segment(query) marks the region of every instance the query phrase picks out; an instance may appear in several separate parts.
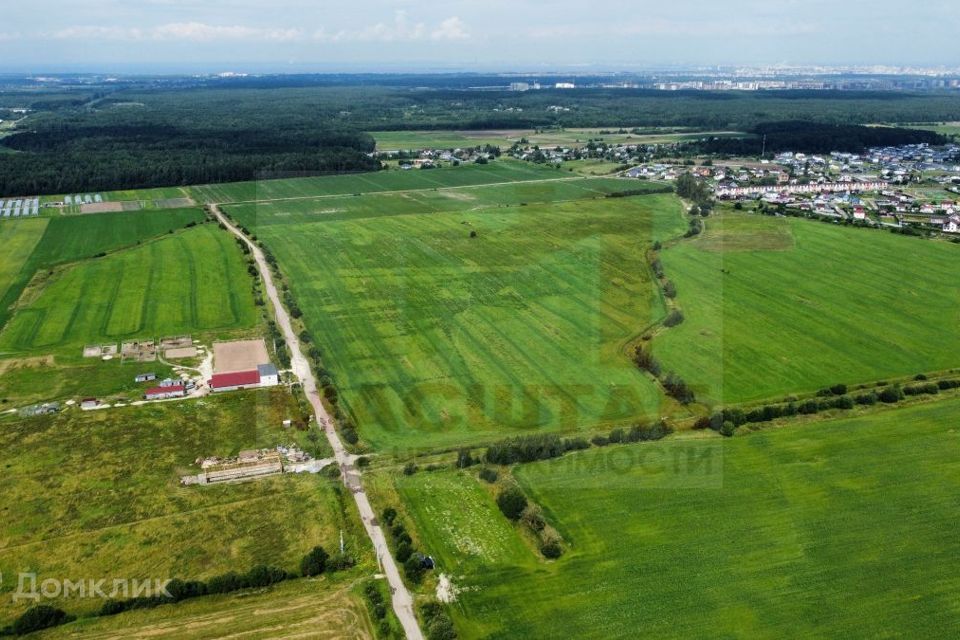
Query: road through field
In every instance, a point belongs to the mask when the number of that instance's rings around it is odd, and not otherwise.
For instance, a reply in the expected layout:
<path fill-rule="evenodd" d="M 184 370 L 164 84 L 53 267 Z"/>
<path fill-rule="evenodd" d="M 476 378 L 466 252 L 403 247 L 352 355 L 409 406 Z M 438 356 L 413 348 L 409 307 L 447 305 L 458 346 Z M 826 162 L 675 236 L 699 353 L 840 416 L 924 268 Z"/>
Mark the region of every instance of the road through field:
<path fill-rule="evenodd" d="M 291 368 L 301 381 L 306 395 L 314 409 L 318 423 L 323 426 L 346 486 L 353 494 L 365 529 L 372 542 L 391 588 L 393 608 L 409 640 L 424 640 L 413 609 L 413 600 L 402 579 L 396 564 L 390 552 L 382 529 L 376 522 L 374 511 L 363 488 L 360 472 L 355 466 L 334 428 L 333 422 L 321 402 L 315 378 L 309 363 L 301 351 L 298 337 L 294 331 L 288 313 L 282 304 L 263 253 L 258 246 L 247 238 L 214 204 L 211 208 L 218 219 L 228 230 L 247 244 L 251 251 L 263 279 L 265 289 L 274 307 L 277 323 L 283 332 L 292 354 Z"/>

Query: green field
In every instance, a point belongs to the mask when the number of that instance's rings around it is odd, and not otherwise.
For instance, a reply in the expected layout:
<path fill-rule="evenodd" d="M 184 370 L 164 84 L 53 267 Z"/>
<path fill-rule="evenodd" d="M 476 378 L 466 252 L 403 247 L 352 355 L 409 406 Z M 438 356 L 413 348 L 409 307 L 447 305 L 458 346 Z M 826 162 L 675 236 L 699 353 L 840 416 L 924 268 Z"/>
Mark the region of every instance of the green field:
<path fill-rule="evenodd" d="M 257 318 L 250 284 L 241 255 L 232 238 L 213 225 L 201 226 L 99 259 L 84 261 L 56 272 L 28 294 L 0 336 L 0 351 L 8 353 L 61 350 L 65 348 L 131 338 L 198 332 L 214 332 L 255 327 Z"/>
<path fill-rule="evenodd" d="M 624 344 L 665 313 L 645 263 L 644 250 L 654 237 L 671 238 L 684 228 L 680 205 L 673 196 L 657 195 L 448 212 L 344 219 L 321 223 L 263 224 L 264 220 L 281 212 L 259 214 L 256 231 L 277 256 L 344 399 L 354 413 L 363 436 L 376 447 L 435 445 L 490 438 L 535 428 L 572 430 L 653 415 L 661 404 L 658 389 L 621 353 Z"/>
<path fill-rule="evenodd" d="M 324 222 L 405 214 L 450 213 L 538 203 L 553 203 L 602 197 L 608 194 L 634 189 L 654 190 L 663 187 L 656 183 L 634 183 L 619 179 L 588 179 L 561 173 L 563 179 L 456 188 L 411 190 L 400 193 L 365 193 L 359 196 L 332 196 L 320 198 L 232 205 L 226 210 L 241 223 L 251 229 L 258 229 L 264 226 L 314 222 Z"/>
<path fill-rule="evenodd" d="M 0 225 L 0 245 L 3 249 L 5 255 L 0 263 L 0 299 L 4 298 L 10 288 L 15 282 L 24 265 L 33 253 L 35 248 L 43 236 L 48 223 L 48 219 L 30 219 L 15 221 Z"/>
<path fill-rule="evenodd" d="M 515 475 L 565 537 L 569 551 L 558 561 L 546 563 L 531 552 L 518 558 L 516 536 L 495 509 L 476 478 L 450 472 L 398 481 L 427 549 L 442 561 L 438 570 L 450 574 L 461 591 L 454 608 L 462 637 L 508 638 L 719 637 L 781 638 L 786 637 L 944 637 L 960 627 L 956 593 L 960 587 L 953 560 L 960 551 L 954 528 L 960 506 L 950 490 L 960 482 L 957 454 L 960 399 L 953 399 L 853 418 L 766 431 L 728 440 L 677 437 L 662 442 L 595 449 L 552 461 L 518 466 Z M 712 469 L 672 465 L 675 450 L 686 460 L 685 450 L 712 452 Z"/>
<path fill-rule="evenodd" d="M 501 160 L 485 165 L 471 165 L 428 170 L 388 171 L 316 177 L 300 177 L 191 187 L 187 190 L 195 201 L 206 203 L 246 202 L 344 195 L 363 193 L 456 187 L 569 177 L 555 169 L 517 161 Z"/>
<path fill-rule="evenodd" d="M 30 570 L 42 578 L 206 578 L 231 570 L 245 571 L 258 562 L 295 570 L 302 555 L 318 542 L 333 551 L 343 527 L 349 546 L 365 560 L 368 546 L 348 496 L 337 496 L 338 482 L 309 474 L 271 478 L 252 483 L 197 487 L 179 486 L 180 473 L 195 473 L 194 460 L 207 455 L 235 455 L 239 450 L 288 443 L 297 437 L 280 426 L 283 419 L 297 416 L 298 408 L 285 389 L 239 393 L 186 402 L 85 412 L 72 408 L 57 416 L 6 423 L 0 434 L 6 480 L 0 488 L 0 571 L 6 577 Z M 28 604 L 11 602 L 16 580 L 4 580 L 0 588 L 0 620 L 7 621 Z M 103 603 L 89 599 L 63 603 L 68 610 L 85 613 Z"/>
<path fill-rule="evenodd" d="M 201 222 L 204 218 L 203 212 L 197 208 L 137 213 L 116 213 L 18 221 L 2 225 L 4 235 L 18 230 L 30 233 L 17 233 L 16 249 L 13 253 L 16 259 L 5 258 L 3 276 L 6 280 L 5 291 L 0 299 L 0 327 L 8 320 L 10 307 L 17 301 L 26 286 L 39 270 L 66 263 L 93 257 L 99 253 L 123 248 L 182 227 L 191 222 Z M 26 239 L 36 233 L 43 234 L 38 242 Z M 27 249 L 31 245 L 28 257 L 22 258 Z"/>
<path fill-rule="evenodd" d="M 645 129 L 642 134 L 616 133 L 618 128 L 576 128 L 538 131 L 530 129 L 435 131 L 375 131 L 370 133 L 376 141 L 377 149 L 383 151 L 430 149 L 467 148 L 490 144 L 505 149 L 525 139 L 528 144 L 553 147 L 558 146 L 578 147 L 586 145 L 590 140 L 601 141 L 611 144 L 652 144 L 669 143 L 705 137 L 743 137 L 744 133 L 727 131 L 698 131 L 694 129 L 665 127 L 658 130 Z"/>
<path fill-rule="evenodd" d="M 960 367 L 960 335 L 947 329 L 960 323 L 960 286 L 953 274 L 960 257 L 960 246 L 795 219 L 780 219 L 732 213 L 706 219 L 707 231 L 697 239 L 678 243 L 661 253 L 667 276 L 676 283 L 686 321 L 654 338 L 654 351 L 666 369 L 673 369 L 694 386 L 701 400 L 731 403 L 756 400 L 815 390 L 836 383 L 858 383 Z"/>

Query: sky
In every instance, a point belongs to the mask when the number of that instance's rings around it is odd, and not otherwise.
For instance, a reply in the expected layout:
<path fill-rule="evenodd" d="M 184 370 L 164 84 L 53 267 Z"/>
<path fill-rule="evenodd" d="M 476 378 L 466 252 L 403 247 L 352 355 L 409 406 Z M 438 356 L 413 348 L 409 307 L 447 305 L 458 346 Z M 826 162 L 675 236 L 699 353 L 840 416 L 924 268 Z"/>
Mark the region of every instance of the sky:
<path fill-rule="evenodd" d="M 354 0 L 333 2 L 323 0 L 30 0 L 0 5 L 0 69 L 19 72 L 92 71 L 216 72 L 391 71 L 475 70 L 480 71 L 623 70 L 680 65 L 960 65 L 960 17 L 955 0 L 905 3 L 900 0 L 542 0 Z"/>

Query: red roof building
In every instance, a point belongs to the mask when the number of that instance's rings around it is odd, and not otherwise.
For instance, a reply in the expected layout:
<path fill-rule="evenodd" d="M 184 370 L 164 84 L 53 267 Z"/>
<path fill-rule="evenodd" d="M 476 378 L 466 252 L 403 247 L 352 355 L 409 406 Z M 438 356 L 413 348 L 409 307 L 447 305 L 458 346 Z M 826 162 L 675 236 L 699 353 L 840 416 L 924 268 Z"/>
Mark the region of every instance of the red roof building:
<path fill-rule="evenodd" d="M 257 370 L 246 371 L 220 374 L 216 374 L 210 379 L 209 384 L 210 388 L 215 392 L 236 390 L 260 386 L 261 379 Z"/>
<path fill-rule="evenodd" d="M 185 385 L 171 385 L 164 387 L 155 387 L 146 390 L 144 394 L 145 399 L 152 400 L 174 398 L 184 397 L 186 394 Z"/>

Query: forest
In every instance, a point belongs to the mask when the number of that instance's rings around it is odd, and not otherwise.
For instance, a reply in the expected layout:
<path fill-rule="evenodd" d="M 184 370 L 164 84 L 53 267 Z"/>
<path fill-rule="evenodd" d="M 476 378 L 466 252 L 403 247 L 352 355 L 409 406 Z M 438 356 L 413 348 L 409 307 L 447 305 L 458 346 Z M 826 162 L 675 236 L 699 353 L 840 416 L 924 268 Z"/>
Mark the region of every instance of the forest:
<path fill-rule="evenodd" d="M 845 126 L 881 122 L 920 122 L 953 121 L 960 110 L 960 94 L 935 92 L 829 91 L 712 92 L 629 89 L 588 89 L 515 92 L 463 88 L 495 79 L 472 76 L 438 76 L 426 87 L 422 76 L 286 76 L 271 78 L 242 78 L 232 81 L 132 78 L 113 83 L 90 81 L 61 82 L 53 88 L 15 86 L 1 93 L 0 109 L 28 108 L 30 112 L 0 143 L 0 196 L 169 186 L 255 179 L 270 175 L 335 173 L 376 170 L 379 163 L 368 155 L 375 146 L 370 132 L 408 129 L 508 129 L 562 127 L 644 127 L 679 126 L 715 130 L 759 131 L 770 123 L 813 121 L 845 127 L 805 135 L 801 130 L 769 129 L 770 151 L 800 139 L 813 148 L 839 133 L 852 150 L 877 140 L 905 139 L 899 130 L 871 132 Z"/>
<path fill-rule="evenodd" d="M 884 127 L 799 121 L 763 123 L 751 129 L 757 137 L 750 139 L 715 138 L 692 144 L 702 153 L 734 155 L 757 155 L 761 150 L 761 145 L 765 145 L 766 152 L 773 153 L 788 151 L 822 154 L 834 151 L 859 153 L 870 147 L 895 146 L 924 143 L 933 145 L 946 144 L 947 138 L 932 131 L 897 127 Z"/>

